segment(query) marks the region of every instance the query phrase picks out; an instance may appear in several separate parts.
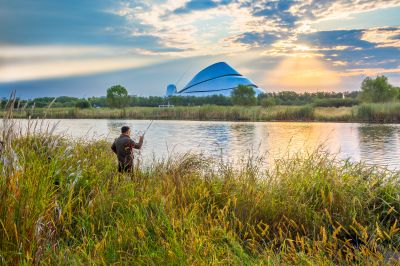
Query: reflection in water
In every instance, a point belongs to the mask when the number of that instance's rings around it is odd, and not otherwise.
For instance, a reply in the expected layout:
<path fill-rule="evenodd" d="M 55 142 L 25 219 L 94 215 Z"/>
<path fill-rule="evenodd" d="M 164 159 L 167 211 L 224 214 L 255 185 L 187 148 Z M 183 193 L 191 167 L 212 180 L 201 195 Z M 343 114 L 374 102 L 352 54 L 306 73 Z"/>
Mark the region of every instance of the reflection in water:
<path fill-rule="evenodd" d="M 391 165 L 400 158 L 400 127 L 392 125 L 370 125 L 366 124 L 362 125 L 358 128 L 360 139 L 360 149 L 361 157 L 368 163 L 377 163 L 385 165 Z M 399 162 L 396 162 L 396 163 L 398 167 Z"/>
<path fill-rule="evenodd" d="M 154 156 L 158 158 L 167 156 L 173 152 L 201 152 L 214 156 L 222 156 L 225 160 L 238 161 L 250 153 L 264 155 L 267 159 L 267 163 L 272 163 L 274 159 L 289 156 L 294 153 L 314 150 L 321 145 L 327 150 L 333 153 L 337 153 L 338 158 L 356 160 L 362 160 L 370 164 L 378 164 L 400 169 L 400 125 L 368 125 L 353 123 L 313 123 L 291 122 L 221 122 L 187 121 L 155 121 L 146 135 L 142 153 L 145 160 Z M 84 119 L 80 120 L 66 119 L 60 121 L 57 132 L 62 134 L 66 132 L 73 137 L 80 137 L 112 140 L 118 136 L 121 125 L 128 125 L 132 127 L 133 138 L 137 138 L 147 127 L 150 121 L 146 120 L 104 120 Z M 57 123 L 60 120 L 48 120 Z"/>
<path fill-rule="evenodd" d="M 222 154 L 229 160 L 236 160 L 240 159 L 245 156 L 249 156 L 249 152 L 250 153 L 255 150 L 256 142 L 260 139 L 255 136 L 255 124 L 247 123 L 243 123 L 239 124 L 230 124 L 230 132 L 231 140 Z M 232 147 L 240 147 L 240 149 L 234 148 Z"/>

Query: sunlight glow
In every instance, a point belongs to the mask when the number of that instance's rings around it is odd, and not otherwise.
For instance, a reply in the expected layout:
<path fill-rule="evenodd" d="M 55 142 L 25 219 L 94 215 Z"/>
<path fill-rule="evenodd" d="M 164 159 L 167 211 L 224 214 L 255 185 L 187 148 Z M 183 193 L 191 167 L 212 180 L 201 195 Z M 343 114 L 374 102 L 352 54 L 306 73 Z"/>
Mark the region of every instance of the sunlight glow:
<path fill-rule="evenodd" d="M 32 62 L 5 65 L 0 68 L 0 82 L 7 82 L 29 80 L 45 79 L 85 75 L 126 69 L 131 68 L 137 68 L 160 62 L 160 60 L 148 59 L 150 60 L 137 60 L 136 58 L 115 58 L 93 59 L 82 59 L 68 60 L 64 59 L 60 60 L 54 60 L 42 62 Z"/>
<path fill-rule="evenodd" d="M 266 83 L 269 88 L 276 89 L 287 89 L 299 91 L 310 90 L 326 91 L 334 89 L 341 81 L 338 73 L 328 69 L 322 61 L 316 57 L 287 57 L 281 61 L 276 68 L 267 74 Z"/>

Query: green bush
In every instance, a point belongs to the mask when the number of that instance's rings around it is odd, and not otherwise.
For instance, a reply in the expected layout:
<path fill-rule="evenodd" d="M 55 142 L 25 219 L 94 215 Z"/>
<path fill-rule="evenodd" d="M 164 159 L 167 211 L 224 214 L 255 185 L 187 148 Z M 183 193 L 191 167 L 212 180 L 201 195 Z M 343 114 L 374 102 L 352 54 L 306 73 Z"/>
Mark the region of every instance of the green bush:
<path fill-rule="evenodd" d="M 259 98 L 258 102 L 260 103 L 258 104 L 264 107 L 268 107 L 275 106 L 276 104 L 275 98 L 271 97 L 262 97 L 260 98 Z"/>
<path fill-rule="evenodd" d="M 116 108 L 123 108 L 128 106 L 129 104 L 129 97 L 126 88 L 120 85 L 116 85 L 107 89 L 107 103 L 109 107 Z"/>
<path fill-rule="evenodd" d="M 383 76 L 377 76 L 375 79 L 368 77 L 363 80 L 361 87 L 361 92 L 359 95 L 359 99 L 364 102 L 371 102 L 376 103 L 383 102 L 387 102 L 396 100 L 398 93 L 399 89 L 389 84 L 387 77 Z"/>
<path fill-rule="evenodd" d="M 90 108 L 91 106 L 88 100 L 84 99 L 82 99 L 78 101 L 75 105 L 76 108 L 82 108 L 80 109 Z"/>
<path fill-rule="evenodd" d="M 240 85 L 235 89 L 233 90 L 231 95 L 232 101 L 234 105 L 251 106 L 256 105 L 257 99 L 255 96 L 255 92 L 253 88 L 250 86 Z"/>

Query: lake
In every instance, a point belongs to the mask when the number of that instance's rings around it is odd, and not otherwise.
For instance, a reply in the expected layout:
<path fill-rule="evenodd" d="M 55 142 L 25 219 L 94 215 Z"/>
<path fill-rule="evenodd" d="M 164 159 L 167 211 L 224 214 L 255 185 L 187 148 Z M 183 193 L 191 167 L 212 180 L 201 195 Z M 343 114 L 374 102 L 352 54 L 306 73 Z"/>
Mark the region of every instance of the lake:
<path fill-rule="evenodd" d="M 252 154 L 257 155 L 264 155 L 267 164 L 273 163 L 274 159 L 300 152 L 311 151 L 322 145 L 326 151 L 337 154 L 339 159 L 349 159 L 353 161 L 363 161 L 368 164 L 387 166 L 392 169 L 400 169 L 400 124 L 394 124 L 379 125 L 375 124 L 345 123 L 275 122 L 233 122 L 177 121 L 155 121 L 146 134 L 141 156 L 146 159 L 153 157 L 159 158 L 167 156 L 172 153 L 195 152 L 200 152 L 230 161 L 237 161 Z M 55 132 L 68 135 L 73 138 L 98 139 L 106 139 L 112 142 L 119 134 L 120 127 L 124 125 L 131 126 L 134 139 L 146 129 L 150 121 L 142 120 L 77 119 L 65 119 L 61 120 L 47 119 L 51 123 L 59 123 Z M 20 120 L 22 124 L 26 124 L 26 120 Z"/>

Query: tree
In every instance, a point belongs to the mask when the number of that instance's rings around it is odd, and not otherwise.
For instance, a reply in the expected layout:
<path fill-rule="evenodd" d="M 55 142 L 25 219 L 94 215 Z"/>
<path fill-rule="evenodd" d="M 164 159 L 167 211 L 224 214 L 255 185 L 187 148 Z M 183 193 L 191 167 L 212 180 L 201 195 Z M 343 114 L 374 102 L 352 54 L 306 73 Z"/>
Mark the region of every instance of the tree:
<path fill-rule="evenodd" d="M 232 100 L 232 102 L 236 105 L 243 105 L 247 106 L 256 105 L 257 100 L 255 96 L 255 92 L 251 86 L 241 85 L 238 86 L 238 87 L 233 90 L 231 94 Z"/>
<path fill-rule="evenodd" d="M 260 106 L 267 107 L 275 106 L 276 104 L 275 98 L 269 96 L 265 96 L 263 97 L 259 97 L 258 101 Z"/>
<path fill-rule="evenodd" d="M 111 87 L 107 90 L 107 102 L 110 107 L 117 108 L 123 108 L 129 105 L 129 98 L 127 90 L 122 86 L 120 85 L 116 85 Z"/>
<path fill-rule="evenodd" d="M 388 83 L 387 77 L 383 76 L 377 76 L 375 79 L 368 77 L 364 79 L 361 85 L 361 92 L 359 95 L 360 100 L 366 102 L 386 102 L 395 100 L 397 96 L 398 92 L 397 88 L 394 87 Z"/>
<path fill-rule="evenodd" d="M 75 105 L 76 108 L 90 108 L 91 106 L 88 100 L 84 99 L 80 99 L 82 100 L 77 101 Z"/>

